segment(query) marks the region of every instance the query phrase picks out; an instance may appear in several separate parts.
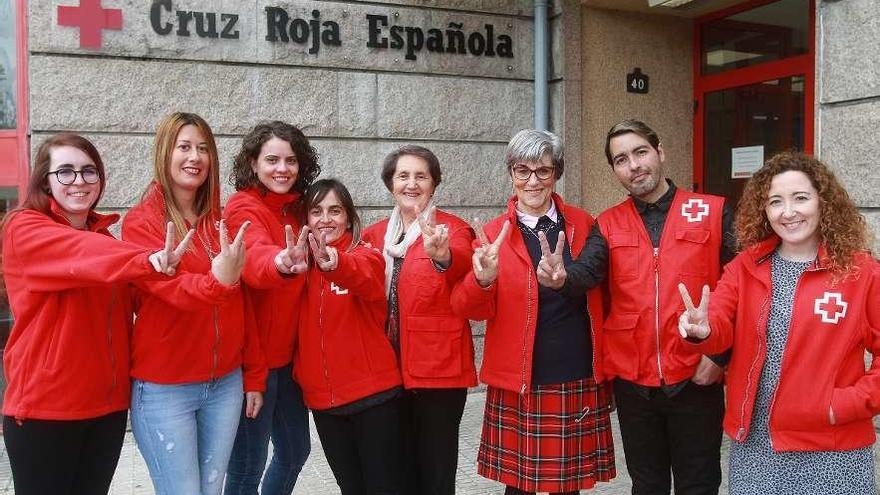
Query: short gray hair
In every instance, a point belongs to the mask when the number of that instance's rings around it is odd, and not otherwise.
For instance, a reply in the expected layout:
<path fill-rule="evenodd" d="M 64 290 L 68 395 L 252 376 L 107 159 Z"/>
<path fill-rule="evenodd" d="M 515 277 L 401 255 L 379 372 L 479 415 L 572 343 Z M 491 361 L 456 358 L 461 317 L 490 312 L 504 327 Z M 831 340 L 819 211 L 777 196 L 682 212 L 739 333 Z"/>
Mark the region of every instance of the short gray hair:
<path fill-rule="evenodd" d="M 510 141 L 507 148 L 505 160 L 508 171 L 517 163 L 526 162 L 538 162 L 546 154 L 550 155 L 551 163 L 555 168 L 555 178 L 560 179 L 564 169 L 564 155 L 563 144 L 560 138 L 552 132 L 535 129 L 525 129 L 518 132 Z"/>

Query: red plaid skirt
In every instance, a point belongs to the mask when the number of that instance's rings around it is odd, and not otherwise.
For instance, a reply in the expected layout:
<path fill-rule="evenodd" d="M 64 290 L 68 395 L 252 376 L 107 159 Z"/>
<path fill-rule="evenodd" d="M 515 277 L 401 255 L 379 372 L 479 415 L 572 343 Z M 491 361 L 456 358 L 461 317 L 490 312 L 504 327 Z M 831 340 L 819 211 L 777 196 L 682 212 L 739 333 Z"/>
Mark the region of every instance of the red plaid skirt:
<path fill-rule="evenodd" d="M 615 460 L 610 417 L 611 393 L 604 383 L 599 385 L 591 378 L 561 384 L 539 385 L 529 393 L 523 395 L 490 386 L 487 392 L 481 442 L 478 455 L 478 474 L 528 492 L 565 492 L 591 488 L 598 481 L 608 481 L 616 476 Z"/>

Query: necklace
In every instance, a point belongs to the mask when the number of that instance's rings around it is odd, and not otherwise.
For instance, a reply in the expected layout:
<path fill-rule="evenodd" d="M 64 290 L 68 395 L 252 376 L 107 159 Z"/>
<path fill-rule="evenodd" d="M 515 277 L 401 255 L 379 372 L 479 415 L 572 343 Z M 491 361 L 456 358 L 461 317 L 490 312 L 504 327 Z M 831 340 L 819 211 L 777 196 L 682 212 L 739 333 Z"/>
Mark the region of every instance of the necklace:
<path fill-rule="evenodd" d="M 206 254 L 211 262 L 216 255 L 212 248 L 210 240 L 206 241 L 202 235 L 201 228 L 197 235 L 197 237 L 202 245 Z"/>

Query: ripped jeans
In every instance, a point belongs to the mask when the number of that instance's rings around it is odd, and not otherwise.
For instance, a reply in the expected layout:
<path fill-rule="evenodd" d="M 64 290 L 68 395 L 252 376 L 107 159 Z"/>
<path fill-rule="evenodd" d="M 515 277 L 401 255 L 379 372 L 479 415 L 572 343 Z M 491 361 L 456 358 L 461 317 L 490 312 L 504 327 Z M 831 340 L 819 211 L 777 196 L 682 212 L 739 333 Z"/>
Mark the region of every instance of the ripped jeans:
<path fill-rule="evenodd" d="M 132 385 L 131 416 L 132 429 L 139 449 L 145 460 L 157 495 L 219 495 L 223 489 L 225 476 L 237 429 L 243 397 L 241 369 L 236 370 L 214 381 L 171 385 L 151 383 L 135 379 Z"/>

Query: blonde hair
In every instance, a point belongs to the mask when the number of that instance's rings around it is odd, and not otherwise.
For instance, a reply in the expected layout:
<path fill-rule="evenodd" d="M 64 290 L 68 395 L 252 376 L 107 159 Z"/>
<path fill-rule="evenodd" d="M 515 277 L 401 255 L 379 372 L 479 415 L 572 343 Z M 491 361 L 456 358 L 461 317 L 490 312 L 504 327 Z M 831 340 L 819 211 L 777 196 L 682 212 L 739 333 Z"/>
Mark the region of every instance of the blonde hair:
<path fill-rule="evenodd" d="M 153 162 L 154 166 L 154 178 L 161 188 L 165 201 L 167 218 L 174 223 L 180 240 L 188 230 L 184 216 L 172 192 L 172 181 L 169 169 L 172 154 L 175 148 L 178 134 L 185 125 L 192 125 L 199 129 L 207 143 L 210 162 L 207 180 L 198 189 L 193 207 L 197 216 L 197 226 L 205 222 L 213 222 L 220 219 L 219 168 L 219 158 L 216 144 L 212 130 L 205 120 L 194 113 L 174 112 L 163 119 L 158 126 L 155 137 Z"/>

